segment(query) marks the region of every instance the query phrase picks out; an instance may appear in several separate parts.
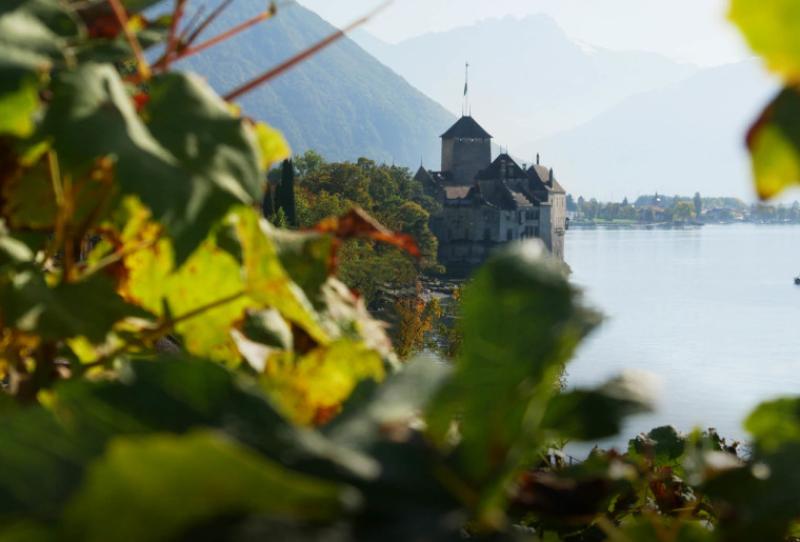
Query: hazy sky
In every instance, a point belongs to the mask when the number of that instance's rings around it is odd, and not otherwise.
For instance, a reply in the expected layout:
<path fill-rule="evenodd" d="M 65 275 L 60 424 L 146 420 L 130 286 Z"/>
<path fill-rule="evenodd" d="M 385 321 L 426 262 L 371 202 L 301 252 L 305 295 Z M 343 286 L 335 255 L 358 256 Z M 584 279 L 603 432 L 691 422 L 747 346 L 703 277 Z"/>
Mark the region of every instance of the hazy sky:
<path fill-rule="evenodd" d="M 520 17 L 528 14 L 547 13 L 574 39 L 593 45 L 614 49 L 628 49 L 658 52 L 676 59 L 706 65 L 722 64 L 743 58 L 747 52 L 736 32 L 726 20 L 725 15 L 728 0 L 396 0 L 392 6 L 367 26 L 367 30 L 386 41 L 394 42 L 423 33 L 443 30 L 472 23 L 485 18 L 510 15 Z M 299 0 L 333 23 L 341 25 L 379 4 L 380 0 Z"/>

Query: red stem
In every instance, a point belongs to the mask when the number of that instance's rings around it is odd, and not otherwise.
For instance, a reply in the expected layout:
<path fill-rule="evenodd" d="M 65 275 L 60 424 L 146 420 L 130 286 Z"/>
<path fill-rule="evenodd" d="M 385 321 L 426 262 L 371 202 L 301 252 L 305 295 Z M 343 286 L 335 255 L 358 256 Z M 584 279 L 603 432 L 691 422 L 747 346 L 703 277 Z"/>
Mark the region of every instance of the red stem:
<path fill-rule="evenodd" d="M 260 76 L 255 78 L 227 94 L 224 98 L 227 101 L 232 101 L 246 94 L 303 61 L 342 38 L 349 32 L 368 21 L 378 13 L 390 5 L 393 0 L 387 0 L 371 12 L 330 35 L 312 46 L 296 55 Z"/>
<path fill-rule="evenodd" d="M 185 58 L 201 52 L 244 31 L 261 22 L 269 19 L 274 15 L 271 11 L 266 11 L 208 40 L 194 47 L 187 48 L 178 55 L 177 60 Z"/>
<path fill-rule="evenodd" d="M 175 0 L 175 5 L 169 31 L 167 42 L 167 48 L 164 57 L 164 67 L 168 69 L 171 58 L 176 52 L 178 41 L 178 35 L 177 31 L 179 23 L 183 16 L 185 8 L 186 0 Z"/>

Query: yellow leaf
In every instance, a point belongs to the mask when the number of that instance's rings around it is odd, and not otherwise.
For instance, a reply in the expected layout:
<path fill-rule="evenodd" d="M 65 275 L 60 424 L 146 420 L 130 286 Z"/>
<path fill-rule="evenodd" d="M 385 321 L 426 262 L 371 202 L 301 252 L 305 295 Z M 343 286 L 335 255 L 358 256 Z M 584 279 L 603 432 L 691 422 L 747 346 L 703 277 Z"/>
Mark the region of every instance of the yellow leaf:
<path fill-rule="evenodd" d="M 331 341 L 329 335 L 321 325 L 314 309 L 302 289 L 292 281 L 279 260 L 275 245 L 271 238 L 271 228 L 267 222 L 259 217 L 254 210 L 247 208 L 240 211 L 233 218 L 235 228 L 242 247 L 243 266 L 245 286 L 248 296 L 264 307 L 277 309 L 285 318 L 301 327 L 317 342 L 324 345 Z"/>
<path fill-rule="evenodd" d="M 738 25 L 752 49 L 764 58 L 769 68 L 789 82 L 795 83 L 800 81 L 800 3 L 796 0 L 732 0 L 729 16 L 732 21 Z"/>
<path fill-rule="evenodd" d="M 260 153 L 260 166 L 265 171 L 269 169 L 272 165 L 287 159 L 291 156 L 291 150 L 282 133 L 264 123 L 256 123 L 254 128 Z"/>
<path fill-rule="evenodd" d="M 262 385 L 284 414 L 296 423 L 304 425 L 324 423 L 337 414 L 342 404 L 351 394 L 360 381 L 371 379 L 380 382 L 386 377 L 382 356 L 360 343 L 344 340 L 326 347 L 318 348 L 303 356 L 286 353 L 275 354 L 269 359 L 262 377 Z"/>

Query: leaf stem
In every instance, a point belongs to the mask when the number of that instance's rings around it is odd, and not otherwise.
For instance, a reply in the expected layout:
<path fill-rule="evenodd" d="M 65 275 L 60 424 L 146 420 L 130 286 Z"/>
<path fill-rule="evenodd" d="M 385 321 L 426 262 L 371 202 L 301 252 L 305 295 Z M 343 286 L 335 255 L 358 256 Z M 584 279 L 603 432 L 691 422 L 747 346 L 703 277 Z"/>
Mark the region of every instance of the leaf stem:
<path fill-rule="evenodd" d="M 273 17 L 276 12 L 269 10 L 263 12 L 256 16 L 193 47 L 189 47 L 183 51 L 177 56 L 176 60 L 180 60 L 199 53 L 224 41 L 233 37 L 238 34 L 263 21 L 265 21 Z"/>
<path fill-rule="evenodd" d="M 225 297 L 196 308 L 182 315 L 175 318 L 170 318 L 161 322 L 153 329 L 143 333 L 143 336 L 124 342 L 122 345 L 103 355 L 97 360 L 82 366 L 84 372 L 94 368 L 106 366 L 117 357 L 125 352 L 130 348 L 134 346 L 146 344 L 159 339 L 171 332 L 179 324 L 197 317 L 207 312 L 237 301 L 247 294 L 244 290 Z"/>
<path fill-rule="evenodd" d="M 178 47 L 178 27 L 185 11 L 186 0 L 175 0 L 175 5 L 170 23 L 166 52 L 164 56 L 164 68 L 169 69 L 169 64 Z"/>
<path fill-rule="evenodd" d="M 128 25 L 129 20 L 126 10 L 120 0 L 107 0 L 112 9 L 135 56 L 137 63 L 137 69 L 141 80 L 145 81 L 149 80 L 152 74 L 149 66 L 143 53 L 140 43 Z"/>

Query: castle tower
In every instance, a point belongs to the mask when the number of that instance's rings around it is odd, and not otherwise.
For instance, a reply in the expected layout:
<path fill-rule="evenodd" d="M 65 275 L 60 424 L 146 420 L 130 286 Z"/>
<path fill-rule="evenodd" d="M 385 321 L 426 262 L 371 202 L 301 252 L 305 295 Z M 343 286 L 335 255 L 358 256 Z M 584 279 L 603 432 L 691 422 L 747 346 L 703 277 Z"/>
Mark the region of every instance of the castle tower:
<path fill-rule="evenodd" d="M 492 136 L 487 132 L 470 116 L 464 115 L 448 130 L 441 136 L 442 142 L 442 162 L 441 169 L 445 176 L 447 184 L 461 186 L 472 185 L 478 173 L 491 164 L 491 144 Z"/>

